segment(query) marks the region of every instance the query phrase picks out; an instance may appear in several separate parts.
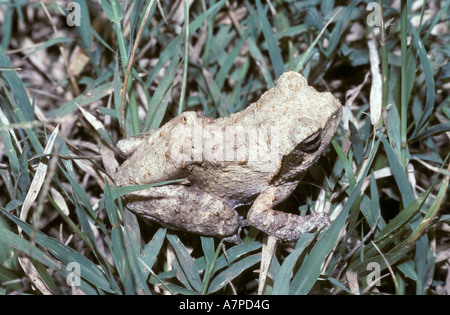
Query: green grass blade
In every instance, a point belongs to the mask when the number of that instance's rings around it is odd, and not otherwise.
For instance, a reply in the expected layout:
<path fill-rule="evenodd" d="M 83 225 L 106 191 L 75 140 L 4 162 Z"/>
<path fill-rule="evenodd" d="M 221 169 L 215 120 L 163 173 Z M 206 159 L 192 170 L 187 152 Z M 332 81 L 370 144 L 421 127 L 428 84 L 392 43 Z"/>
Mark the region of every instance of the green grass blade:
<path fill-rule="evenodd" d="M 416 199 L 413 201 L 406 207 L 395 217 L 389 221 L 385 227 L 379 233 L 374 240 L 376 243 L 382 240 L 392 234 L 399 229 L 409 222 L 420 210 L 429 194 L 430 190 L 422 194 Z"/>
<path fill-rule="evenodd" d="M 387 107 L 386 123 L 385 121 L 388 137 L 390 142 L 393 146 L 397 156 L 401 156 L 401 125 L 399 113 L 396 105 Z"/>
<path fill-rule="evenodd" d="M 428 138 L 429 137 L 438 135 L 442 133 L 450 131 L 450 123 L 444 123 L 437 125 L 433 126 L 426 130 L 419 133 L 414 137 L 410 139 L 411 142 L 419 140 L 424 140 Z"/>
<path fill-rule="evenodd" d="M 183 64 L 184 64 L 183 71 L 183 76 L 179 102 L 178 107 L 178 116 L 183 112 L 186 95 L 187 84 L 188 72 L 189 66 L 188 68 L 189 58 L 189 5 L 188 1 L 184 1 L 184 53 Z"/>
<path fill-rule="evenodd" d="M 186 275 L 185 271 L 181 265 L 178 258 L 176 256 L 172 262 L 172 267 L 176 277 L 178 281 L 180 281 L 186 289 L 199 293 L 199 291 L 194 289 L 189 281 L 188 277 Z"/>
<path fill-rule="evenodd" d="M 135 294 L 135 283 L 133 282 L 132 273 L 128 257 L 127 256 L 127 249 L 130 250 L 130 249 L 125 242 L 123 230 L 120 225 L 119 213 L 118 213 L 108 181 L 105 181 L 104 192 L 104 198 L 107 215 L 112 226 L 111 237 L 111 243 L 110 248 L 115 267 L 121 279 L 126 294 Z"/>
<path fill-rule="evenodd" d="M 254 254 L 247 257 L 237 262 L 217 275 L 211 282 L 209 286 L 208 293 L 209 294 L 216 292 L 225 286 L 230 282 L 236 277 L 240 275 L 245 270 L 260 262 L 261 258 L 261 254 L 260 253 Z"/>
<path fill-rule="evenodd" d="M 429 21 L 429 26 L 427 31 L 424 37 L 423 36 L 423 41 L 426 41 L 436 25 L 438 23 L 441 21 L 442 15 L 446 14 L 447 16 L 447 22 L 448 20 L 448 12 L 450 4 L 450 2 L 449 1 L 445 1 L 443 5 L 437 13 L 437 14 L 432 17 L 430 23 Z"/>
<path fill-rule="evenodd" d="M 31 128 L 30 128 L 25 124 L 25 126 L 24 130 L 29 139 L 30 142 L 34 150 L 37 154 L 42 154 L 44 150 L 44 149 L 39 140 L 38 137 L 35 132 L 36 131 Z M 27 122 L 27 119 L 25 115 L 24 115 L 13 97 L 7 89 L 5 89 L 5 93 L 10 104 L 15 114 L 15 118 L 21 123 L 25 123 Z M 14 90 L 11 91 L 14 93 Z"/>
<path fill-rule="evenodd" d="M 442 181 L 441 185 L 437 194 L 436 193 L 436 197 L 427 211 L 422 221 L 414 227 L 414 231 L 413 232 L 408 239 L 409 243 L 411 243 L 420 236 L 427 227 L 431 222 L 431 220 L 435 217 L 442 205 L 445 199 L 446 194 L 448 191 L 448 187 L 450 175 L 446 175 Z M 431 186 L 434 187 L 435 183 Z M 450 169 L 450 166 L 447 168 Z"/>
<path fill-rule="evenodd" d="M 46 49 L 54 45 L 65 43 L 68 43 L 73 41 L 73 39 L 65 37 L 58 37 L 49 40 L 43 43 L 30 52 L 25 55 L 24 58 L 28 58 L 35 53 L 41 50 Z"/>
<path fill-rule="evenodd" d="M 159 72 L 174 55 L 174 51 L 181 40 L 179 35 L 168 44 L 164 50 L 159 56 L 158 61 L 151 71 L 146 80 L 146 88 L 148 89 L 150 85 Z M 225 4 L 225 0 L 222 0 L 215 4 L 206 11 L 200 15 L 189 24 L 189 36 L 191 37 L 198 29 L 202 25 L 204 21 L 207 17 L 212 16 Z"/>
<path fill-rule="evenodd" d="M 109 82 L 96 87 L 91 90 L 85 92 L 74 99 L 60 106 L 55 110 L 48 111 L 48 114 L 52 117 L 61 117 L 66 115 L 78 109 L 77 104 L 82 107 L 87 105 L 104 97 L 110 95 L 113 91 L 113 82 Z"/>
<path fill-rule="evenodd" d="M 405 243 L 401 243 L 401 245 L 390 251 L 383 253 L 383 256 L 379 255 L 375 249 L 374 251 L 378 255 L 373 255 L 369 258 L 367 258 L 361 262 L 355 263 L 350 265 L 349 268 L 359 274 L 363 274 L 367 273 L 367 267 L 369 263 L 373 262 L 377 263 L 380 267 L 380 271 L 388 267 L 386 264 L 386 260 L 391 266 L 395 264 L 399 261 L 404 259 L 406 255 L 411 249 L 408 245 L 407 247 Z M 371 249 L 374 249 L 372 246 Z"/>
<path fill-rule="evenodd" d="M 353 189 L 356 184 L 356 178 L 352 168 L 351 162 L 348 160 L 345 154 L 339 144 L 333 138 L 332 143 L 332 145 L 338 155 L 345 170 L 350 189 Z"/>
<path fill-rule="evenodd" d="M 308 293 L 319 277 L 321 272 L 321 267 L 326 257 L 334 247 L 340 233 L 346 222 L 350 206 L 358 194 L 359 197 L 359 191 L 362 185 L 363 181 L 361 180 L 352 193 L 345 207 L 336 219 L 332 223 L 330 227 L 317 242 L 309 254 L 305 259 L 302 265 L 296 274 L 290 285 L 289 294 L 304 295 Z"/>
<path fill-rule="evenodd" d="M 222 89 L 227 75 L 234 64 L 236 60 L 236 59 L 239 55 L 241 49 L 245 42 L 247 35 L 247 33 L 243 35 L 243 36 L 234 47 L 230 53 L 227 57 L 222 66 L 217 74 L 216 79 L 216 84 L 219 90 L 221 90 Z"/>
<path fill-rule="evenodd" d="M 121 123 L 122 125 L 121 100 L 122 80 L 120 75 L 118 58 L 116 56 L 115 63 L 114 71 L 113 84 L 113 101 L 116 117 L 116 118 L 121 128 L 122 128 Z"/>
<path fill-rule="evenodd" d="M 372 173 L 371 172 L 370 185 L 370 197 L 371 201 L 370 214 L 370 219 L 366 218 L 369 223 L 369 224 L 372 228 L 378 218 L 379 219 L 378 223 L 378 227 L 381 229 L 385 227 L 386 224 L 384 219 L 382 218 L 381 213 L 380 203 L 379 196 L 380 196 L 374 174 Z"/>
<path fill-rule="evenodd" d="M 410 204 L 415 198 L 411 186 L 405 173 L 404 169 L 400 163 L 397 156 L 394 151 L 394 150 L 387 140 L 383 134 L 382 140 L 390 166 L 398 187 L 401 193 L 402 200 L 404 205 Z"/>
<path fill-rule="evenodd" d="M 362 1 L 358 0 L 352 0 L 349 5 L 345 6 L 345 11 L 341 14 L 337 20 L 336 25 L 333 29 L 330 36 L 329 42 L 326 53 L 329 56 L 335 52 L 339 42 L 340 42 L 343 34 L 344 25 L 347 24 L 350 19 L 350 15 L 354 12 L 355 7 Z M 341 11 L 336 11 L 334 17 L 338 14 Z"/>
<path fill-rule="evenodd" d="M 216 272 L 229 264 L 240 258 L 241 256 L 246 255 L 253 251 L 257 250 L 262 247 L 261 243 L 257 242 L 252 242 L 250 243 L 243 244 L 235 246 L 234 246 L 226 251 L 227 255 L 222 255 L 219 257 L 215 267 L 214 272 Z"/>
<path fill-rule="evenodd" d="M 359 181 L 349 196 L 346 203 L 337 218 L 332 223 L 329 229 L 325 231 L 301 266 L 291 283 L 290 294 L 307 294 L 317 280 L 320 275 L 322 265 L 326 257 L 333 248 L 341 230 L 344 226 L 351 208 L 354 207 L 355 201 L 360 200 L 360 191 L 366 176 L 371 166 L 375 156 L 375 154 L 371 154 L 368 159 Z M 373 148 L 374 152 L 376 152 L 379 146 L 380 138 L 378 138 Z"/>
<path fill-rule="evenodd" d="M 114 230 L 118 227 L 120 223 L 119 214 L 114 203 L 114 198 L 112 194 L 111 189 L 107 180 L 105 180 L 104 191 L 104 198 L 106 210 L 109 220 Z"/>
<path fill-rule="evenodd" d="M 417 132 L 421 130 L 427 124 L 435 105 L 435 92 L 436 88 L 432 68 L 427 53 L 417 31 L 415 29 L 409 22 L 408 24 L 408 30 L 412 33 L 413 37 L 413 42 L 417 50 L 422 67 L 423 72 L 425 77 L 426 89 L 426 98 L 424 110 L 422 115 L 417 123 L 417 126 L 411 136 L 415 136 Z"/>
<path fill-rule="evenodd" d="M 160 228 L 153 236 L 150 242 L 146 245 L 142 251 L 141 256 L 140 254 L 141 269 L 147 279 L 150 272 L 149 268 L 152 268 L 154 263 L 156 260 L 157 256 L 160 251 L 165 239 L 166 233 L 166 228 Z"/>
<path fill-rule="evenodd" d="M 314 238 L 314 235 L 310 233 L 306 233 L 300 237 L 297 243 L 297 247 L 284 261 L 279 269 L 273 285 L 272 294 L 277 295 L 285 295 L 289 293 L 289 288 L 291 276 L 294 268 L 300 255 L 301 255 L 306 247 L 311 243 Z"/>
<path fill-rule="evenodd" d="M 11 135 L 7 130 L 2 128 L 1 130 L 0 128 L 0 138 L 5 148 L 4 153 L 5 151 L 5 154 L 8 158 L 12 173 L 14 177 L 18 178 L 20 171 L 20 165 L 18 156 L 14 145 L 13 144 L 12 140 Z M 3 123 L 0 120 L 0 127 L 4 127 Z M 12 130 L 11 133 L 13 134 Z"/>
<path fill-rule="evenodd" d="M 90 53 L 92 48 L 92 44 L 91 39 L 92 41 L 91 28 L 92 28 L 91 23 L 89 12 L 88 4 L 87 4 L 86 0 L 76 0 L 76 1 L 80 6 L 80 11 L 81 17 L 80 22 L 80 26 L 76 27 L 76 30 L 80 36 L 80 41 L 81 47 L 87 51 L 89 53 Z"/>
<path fill-rule="evenodd" d="M 349 122 L 350 138 L 352 143 L 352 147 L 355 157 L 356 163 L 360 166 L 362 162 L 365 154 L 363 141 L 360 136 L 358 128 L 350 121 Z"/>
<path fill-rule="evenodd" d="M 207 261 L 205 269 L 205 273 L 203 282 L 202 287 L 201 294 L 204 295 L 206 294 L 210 283 L 210 280 L 213 274 L 214 268 L 216 264 L 219 255 L 222 248 L 223 243 L 221 241 L 213 254 L 214 254 L 213 257 L 206 258 L 207 256 L 205 253 L 206 262 Z M 214 244 L 213 237 L 212 239 L 211 237 L 206 239 L 212 240 L 207 242 L 209 245 L 204 246 L 204 251 L 205 249 L 210 253 L 210 252 L 211 251 L 206 248 L 205 247 L 209 247 Z M 205 241 L 203 241 L 203 240 L 207 238 L 201 238 L 203 244 Z"/>
<path fill-rule="evenodd" d="M 213 237 L 209 237 L 201 236 L 201 239 L 202 247 L 206 263 L 207 264 L 211 263 L 212 260 L 215 254 L 215 250 L 214 239 Z"/>
<path fill-rule="evenodd" d="M 274 34 L 271 26 L 267 18 L 267 14 L 265 12 L 263 8 L 260 0 L 256 0 L 256 3 L 259 21 L 265 39 L 267 44 L 267 47 L 271 61 L 275 74 L 275 78 L 279 78 L 284 71 L 284 64 L 279 47 Z"/>
<path fill-rule="evenodd" d="M 50 268 L 57 270 L 58 268 L 58 262 L 56 261 L 38 248 L 34 248 L 30 251 L 31 246 L 30 242 L 21 237 L 15 233 L 11 231 L 4 226 L 0 226 L 0 243 L 11 247 L 24 253 L 34 259 L 44 264 Z M 0 212 L 4 210 L 0 208 Z"/>
<path fill-rule="evenodd" d="M 225 5 L 226 1 L 227 0 L 222 0 L 216 3 L 203 13 L 201 14 L 190 23 L 189 28 L 189 36 L 191 36 L 197 31 L 199 27 L 203 25 L 204 21 L 207 17 L 213 16 Z"/>
<path fill-rule="evenodd" d="M 180 266 L 189 282 L 195 290 L 195 291 L 200 292 L 202 287 L 202 282 L 199 275 L 199 271 L 196 267 L 193 259 L 190 255 L 186 247 L 182 243 L 177 236 L 173 235 L 167 235 L 167 238 L 172 246 L 175 252 L 179 262 Z"/>
<path fill-rule="evenodd" d="M 181 37 L 173 53 L 172 61 L 168 67 L 164 76 L 157 88 L 151 99 L 149 106 L 149 111 L 147 115 L 143 132 L 154 129 L 159 127 L 164 116 L 167 108 L 168 101 L 173 81 L 176 73 L 178 69 L 180 57 L 179 55 L 181 42 Z"/>
<path fill-rule="evenodd" d="M 43 247 L 48 249 L 53 255 L 65 265 L 74 262 L 79 263 L 81 270 L 81 276 L 95 286 L 107 292 L 113 292 L 109 282 L 105 277 L 105 276 L 95 264 L 72 248 L 68 247 L 56 240 L 35 229 L 31 226 L 0 208 L 0 211 L 7 217 L 18 225 L 29 236 L 34 235 L 36 243 Z M 58 270 L 59 266 L 51 264 L 49 260 L 39 256 L 39 261 L 47 265 L 53 269 Z M 30 248 L 29 244 L 24 253 L 28 254 Z M 34 247 L 32 253 L 38 249 Z"/>
<path fill-rule="evenodd" d="M 150 0 L 147 1 L 141 0 L 137 1 L 134 1 L 134 3 L 130 18 L 129 26 L 130 28 L 129 41 L 129 45 L 128 50 L 131 51 L 135 38 L 135 36 L 137 33 L 138 28 L 136 27 L 139 25 L 140 19 L 142 12 L 145 12 L 144 6 L 145 2 L 152 1 Z M 156 6 L 152 6 L 152 11 L 149 15 L 147 21 L 150 21 L 154 12 L 155 12 Z"/>
<path fill-rule="evenodd" d="M 425 291 L 428 286 L 430 268 L 429 263 L 430 263 L 429 258 L 429 254 L 431 250 L 429 244 L 428 236 L 426 234 L 421 237 L 415 242 L 416 247 L 415 260 L 415 265 L 417 274 L 416 287 L 416 295 L 424 295 Z"/>
<path fill-rule="evenodd" d="M 26 121 L 32 121 L 34 118 L 34 109 L 31 104 L 24 86 L 22 81 L 19 77 L 15 71 L 2 71 L 0 74 L 6 81 L 11 89 L 13 95 L 19 109 L 23 115 Z M 14 68 L 10 61 L 4 49 L 0 46 L 0 68 L 4 67 L 7 68 Z"/>
<path fill-rule="evenodd" d="M 7 50 L 9 46 L 11 38 L 13 17 L 14 16 L 13 12 L 13 8 L 11 5 L 7 4 L 6 10 L 4 12 L 4 18 L 2 26 L 2 32 L 1 47 L 5 50 Z"/>
<path fill-rule="evenodd" d="M 141 236 L 139 230 L 139 225 L 136 216 L 130 211 L 127 210 L 122 213 L 124 225 L 123 228 L 117 228 L 115 229 L 121 232 L 121 240 L 123 248 L 123 254 L 122 260 L 126 269 L 124 269 L 128 274 L 127 279 L 123 282 L 129 284 L 129 287 L 125 291 L 127 294 L 127 291 L 133 294 L 146 294 L 150 296 L 151 292 L 146 283 L 148 274 L 142 267 L 142 260 L 139 258 L 141 250 Z"/>
<path fill-rule="evenodd" d="M 111 232 L 111 247 L 110 245 L 111 254 L 115 267 L 118 272 L 120 278 L 124 288 L 125 294 L 134 294 L 134 286 L 129 265 L 126 256 L 124 248 L 124 244 L 123 235 L 122 231 L 118 228 L 113 228 Z"/>

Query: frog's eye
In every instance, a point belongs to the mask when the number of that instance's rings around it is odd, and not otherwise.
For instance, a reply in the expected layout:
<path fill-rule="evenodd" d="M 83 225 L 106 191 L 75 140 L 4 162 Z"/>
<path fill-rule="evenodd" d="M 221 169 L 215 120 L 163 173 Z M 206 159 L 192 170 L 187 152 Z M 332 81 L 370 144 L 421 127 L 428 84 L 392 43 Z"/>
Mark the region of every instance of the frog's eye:
<path fill-rule="evenodd" d="M 318 131 L 314 133 L 308 137 L 302 142 L 298 145 L 298 147 L 301 151 L 309 153 L 316 151 L 320 146 L 321 142 L 321 130 L 318 130 Z"/>

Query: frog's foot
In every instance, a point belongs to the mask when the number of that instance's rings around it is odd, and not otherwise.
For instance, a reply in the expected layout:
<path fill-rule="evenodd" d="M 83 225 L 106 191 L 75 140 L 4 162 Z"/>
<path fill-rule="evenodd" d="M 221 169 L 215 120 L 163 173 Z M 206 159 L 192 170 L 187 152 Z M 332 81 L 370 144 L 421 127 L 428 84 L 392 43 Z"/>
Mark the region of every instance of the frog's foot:
<path fill-rule="evenodd" d="M 127 207 L 132 211 L 151 221 L 156 221 L 162 225 L 171 228 L 208 236 L 213 236 L 221 238 L 230 237 L 236 234 L 240 225 L 240 221 L 238 213 L 225 202 L 215 196 L 195 188 L 181 185 L 167 185 L 165 186 L 153 187 L 128 194 L 126 197 L 127 203 Z"/>
<path fill-rule="evenodd" d="M 224 241 L 236 244 L 242 244 L 243 242 L 242 238 L 241 237 L 241 232 L 242 228 L 250 225 L 250 224 L 247 219 L 241 216 L 239 216 L 239 227 L 237 233 L 231 236 L 223 238 Z"/>
<path fill-rule="evenodd" d="M 223 238 L 223 241 L 239 245 L 243 243 L 243 241 L 239 233 L 237 233 L 233 235 L 228 237 Z"/>
<path fill-rule="evenodd" d="M 251 225 L 268 234 L 280 240 L 297 240 L 303 234 L 325 226 L 329 226 L 330 222 L 328 216 L 324 213 L 319 213 L 314 215 L 300 216 L 294 214 L 273 210 L 274 206 L 280 203 L 288 197 L 293 191 L 296 185 L 286 185 L 282 186 L 277 186 L 268 188 L 259 195 L 250 209 L 247 217 Z"/>

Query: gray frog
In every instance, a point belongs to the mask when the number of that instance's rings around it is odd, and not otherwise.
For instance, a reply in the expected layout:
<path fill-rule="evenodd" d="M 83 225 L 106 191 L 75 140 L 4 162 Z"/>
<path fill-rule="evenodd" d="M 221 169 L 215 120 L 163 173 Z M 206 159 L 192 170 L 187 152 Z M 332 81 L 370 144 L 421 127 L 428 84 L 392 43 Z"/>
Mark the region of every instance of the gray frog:
<path fill-rule="evenodd" d="M 296 240 L 304 233 L 329 224 L 328 216 L 324 213 L 302 216 L 274 210 L 275 206 L 290 196 L 308 169 L 320 156 L 330 143 L 338 127 L 342 113 L 342 106 L 336 98 L 328 92 L 320 93 L 308 85 L 306 79 L 297 72 L 286 72 L 280 76 L 275 86 L 262 95 L 260 99 L 244 110 L 225 118 L 213 119 L 200 116 L 195 112 L 185 112 L 171 120 L 160 128 L 137 136 L 119 141 L 118 150 L 126 159 L 114 175 L 118 186 L 149 184 L 184 178 L 184 182 L 153 187 L 128 194 L 126 198 L 127 207 L 139 215 L 167 227 L 239 242 L 238 231 L 242 225 L 251 225 L 280 240 Z M 240 218 L 235 207 L 252 203 L 245 220 Z"/>

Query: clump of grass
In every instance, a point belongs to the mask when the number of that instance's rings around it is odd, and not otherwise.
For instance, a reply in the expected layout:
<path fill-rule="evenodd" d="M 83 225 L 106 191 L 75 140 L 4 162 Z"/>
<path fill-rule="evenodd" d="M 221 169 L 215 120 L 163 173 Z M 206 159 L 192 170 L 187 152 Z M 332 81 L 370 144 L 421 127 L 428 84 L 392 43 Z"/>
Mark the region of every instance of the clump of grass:
<path fill-rule="evenodd" d="M 0 293 L 77 294 L 163 294 L 252 294 L 256 292 L 256 270 L 261 260 L 261 233 L 249 228 L 243 245 L 224 244 L 214 239 L 145 226 L 122 205 L 121 196 L 139 187 L 116 188 L 111 177 L 118 163 L 113 147 L 119 139 L 157 128 L 183 110 L 199 110 L 206 116 L 221 117 L 240 111 L 271 86 L 283 71 L 300 70 L 317 89 L 330 91 L 345 104 L 343 123 L 330 149 L 293 196 L 299 211 L 326 209 L 333 221 L 328 230 L 302 236 L 296 243 L 280 244 L 272 262 L 266 288 L 266 294 L 441 294 L 448 290 L 448 238 L 445 234 L 450 218 L 447 194 L 449 175 L 449 42 L 448 22 L 449 2 L 435 0 L 428 9 L 423 1 L 401 1 L 401 8 L 379 3 L 380 26 L 368 26 L 366 2 L 354 0 L 342 7 L 332 1 L 312 2 L 217 1 L 203 2 L 135 1 L 108 0 L 97 2 L 79 0 L 80 26 L 72 27 L 66 23 L 73 9 L 60 7 L 58 2 L 0 2 L 2 35 L 0 51 L 0 188 Z M 372 83 L 380 72 L 381 84 Z"/>

